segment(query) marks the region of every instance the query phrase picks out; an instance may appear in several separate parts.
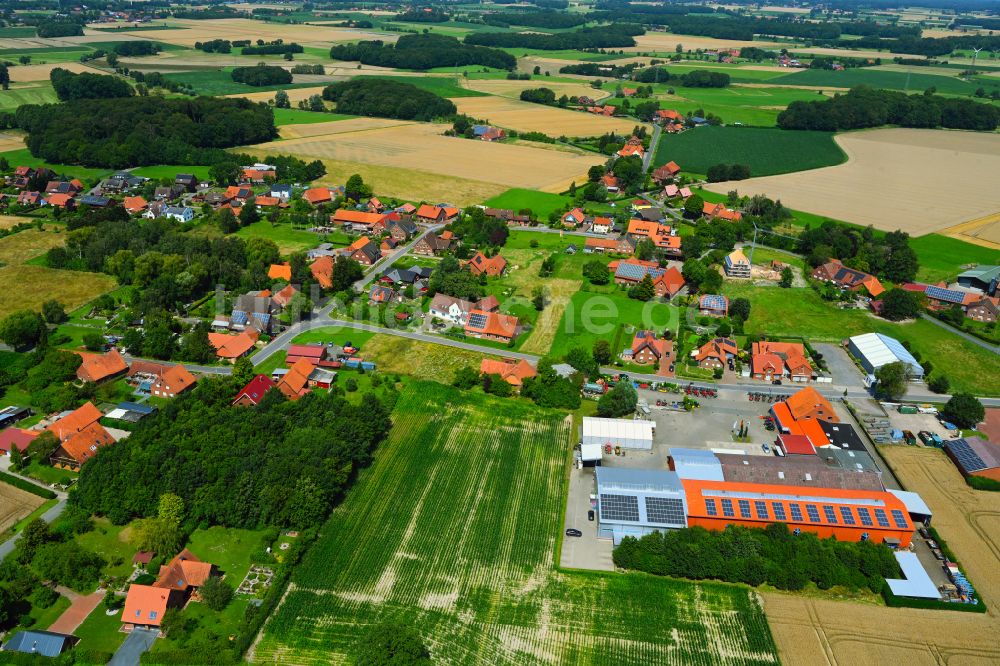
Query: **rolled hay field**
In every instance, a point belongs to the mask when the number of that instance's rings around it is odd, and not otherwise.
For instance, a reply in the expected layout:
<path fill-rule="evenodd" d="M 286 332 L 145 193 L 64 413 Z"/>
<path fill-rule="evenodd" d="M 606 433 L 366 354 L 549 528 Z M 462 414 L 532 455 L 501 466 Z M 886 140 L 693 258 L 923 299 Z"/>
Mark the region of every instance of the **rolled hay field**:
<path fill-rule="evenodd" d="M 710 191 L 725 193 L 735 188 L 742 195 L 764 194 L 792 208 L 887 231 L 900 229 L 916 236 L 946 229 L 967 221 L 988 216 L 1000 211 L 1000 190 L 996 186 L 996 174 L 1000 172 L 1000 134 L 938 130 L 898 129 L 879 129 L 836 135 L 835 140 L 848 156 L 847 162 L 836 166 L 789 174 L 706 185 Z"/>
<path fill-rule="evenodd" d="M 778 664 L 774 647 L 757 595 L 743 586 L 690 583 L 645 575 L 560 572 L 554 568 L 555 547 L 561 530 L 571 420 L 562 413 L 515 400 L 503 400 L 424 381 L 404 389 L 393 412 L 393 430 L 327 523 L 295 573 L 290 587 L 248 658 L 255 663 L 322 664 L 349 662 L 366 630 L 390 618 L 420 632 L 435 663 L 509 665 L 576 664 L 625 666 L 644 664 Z"/>
<path fill-rule="evenodd" d="M 589 113 L 530 103 L 504 97 L 491 96 L 458 98 L 450 100 L 458 107 L 459 112 L 496 125 L 521 132 L 536 131 L 552 136 L 584 137 L 599 136 L 606 133 L 630 134 L 635 126 L 641 124 L 636 120 L 600 116 Z"/>
<path fill-rule="evenodd" d="M 0 533 L 4 532 L 23 518 L 31 513 L 45 502 L 43 498 L 0 481 Z"/>
<path fill-rule="evenodd" d="M 934 513 L 933 524 L 957 556 L 962 567 L 990 610 L 987 614 L 895 608 L 806 598 L 801 596 L 776 593 L 764 593 L 764 608 L 783 663 L 791 666 L 821 663 L 840 664 L 905 664 L 912 666 L 947 664 L 1000 664 L 1000 646 L 996 641 L 1000 620 L 996 611 L 1000 598 L 1000 493 L 972 490 L 942 450 L 921 447 L 887 446 L 879 449 L 906 489 L 919 493 Z"/>
<path fill-rule="evenodd" d="M 494 185 L 495 190 L 478 201 L 491 197 L 511 187 L 523 187 L 558 193 L 567 189 L 571 182 L 584 182 L 588 169 L 601 161 L 599 157 L 553 150 L 528 144 L 500 144 L 443 136 L 445 125 L 413 123 L 378 129 L 314 136 L 252 146 L 253 150 L 267 152 L 276 151 L 309 160 L 316 159 L 426 172 L 442 177 L 478 181 Z M 416 199 L 431 199 L 429 195 L 418 195 Z"/>

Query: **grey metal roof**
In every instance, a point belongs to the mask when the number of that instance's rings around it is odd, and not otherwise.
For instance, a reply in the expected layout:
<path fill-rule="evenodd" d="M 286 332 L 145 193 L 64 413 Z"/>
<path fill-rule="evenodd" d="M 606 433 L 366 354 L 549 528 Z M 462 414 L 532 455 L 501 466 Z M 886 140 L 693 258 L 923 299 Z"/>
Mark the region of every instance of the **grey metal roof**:
<path fill-rule="evenodd" d="M 880 476 L 870 471 L 844 467 L 838 459 L 837 453 L 826 447 L 817 451 L 817 455 L 800 455 L 779 457 L 758 455 L 716 454 L 725 480 L 733 482 L 806 487 L 881 491 L 883 487 Z"/>
<path fill-rule="evenodd" d="M 641 492 L 683 492 L 683 487 L 677 474 L 674 471 L 643 468 L 625 468 L 601 466 L 595 469 L 599 493 L 611 490 Z"/>
<path fill-rule="evenodd" d="M 894 595 L 900 596 L 935 599 L 939 599 L 940 595 L 933 581 L 929 576 L 915 553 L 898 551 L 894 554 L 903 573 L 904 579 L 885 579 Z"/>
<path fill-rule="evenodd" d="M 683 448 L 672 448 L 668 451 L 673 462 L 673 466 L 679 478 L 686 479 L 720 481 L 724 481 L 723 470 L 719 458 L 711 451 L 707 450 Z"/>
<path fill-rule="evenodd" d="M 70 635 L 38 630 L 17 632 L 3 646 L 4 651 L 40 654 L 47 657 L 55 657 L 60 655 L 65 647 L 66 641 L 75 638 Z"/>

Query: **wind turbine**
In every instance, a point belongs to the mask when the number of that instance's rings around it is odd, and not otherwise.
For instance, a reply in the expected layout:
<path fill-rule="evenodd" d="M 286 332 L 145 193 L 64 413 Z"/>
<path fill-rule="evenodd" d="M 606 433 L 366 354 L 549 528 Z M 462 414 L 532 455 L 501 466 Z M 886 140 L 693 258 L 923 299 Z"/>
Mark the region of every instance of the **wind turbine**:
<path fill-rule="evenodd" d="M 976 63 L 977 61 L 978 55 L 983 48 L 984 47 L 975 48 L 974 46 L 973 49 L 974 53 L 972 67 L 973 72 L 975 72 Z"/>

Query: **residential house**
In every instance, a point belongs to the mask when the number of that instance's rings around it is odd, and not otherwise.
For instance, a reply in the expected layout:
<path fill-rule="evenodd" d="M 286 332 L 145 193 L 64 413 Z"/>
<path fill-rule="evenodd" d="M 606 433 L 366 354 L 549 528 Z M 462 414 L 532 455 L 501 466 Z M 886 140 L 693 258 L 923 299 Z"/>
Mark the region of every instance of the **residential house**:
<path fill-rule="evenodd" d="M 342 226 L 348 231 L 360 233 L 378 235 L 386 230 L 386 218 L 385 214 L 346 209 L 338 209 L 330 218 L 331 223 Z"/>
<path fill-rule="evenodd" d="M 44 202 L 41 192 L 24 190 L 19 193 L 17 199 L 18 205 L 26 207 L 31 206 L 41 206 Z"/>
<path fill-rule="evenodd" d="M 632 206 L 635 211 L 636 216 L 640 219 L 647 222 L 654 222 L 658 223 L 664 221 L 665 217 L 662 209 L 658 207 L 649 205 L 644 200 L 637 200 L 633 202 Z"/>
<path fill-rule="evenodd" d="M 970 304 L 966 312 L 967 317 L 976 321 L 991 323 L 996 322 L 1000 316 L 1000 297 L 983 297 Z"/>
<path fill-rule="evenodd" d="M 386 270 L 379 279 L 379 281 L 389 285 L 398 284 L 414 285 L 420 281 L 428 279 L 432 273 L 433 269 L 426 267 L 415 266 L 408 269 L 391 268 Z"/>
<path fill-rule="evenodd" d="M 614 228 L 615 224 L 613 218 L 601 216 L 595 216 L 591 222 L 591 232 L 599 234 L 607 234 Z"/>
<path fill-rule="evenodd" d="M 397 248 L 399 244 L 396 240 L 390 237 L 385 237 L 387 238 L 383 238 L 379 246 L 380 252 L 383 254 L 387 254 L 391 252 Z"/>
<path fill-rule="evenodd" d="M 704 294 L 699 297 L 699 312 L 704 315 L 719 317 L 727 317 L 729 301 L 727 297 L 723 295 L 711 294 Z"/>
<path fill-rule="evenodd" d="M 114 200 L 108 197 L 93 195 L 82 195 L 77 201 L 79 205 L 85 205 L 94 208 L 106 208 L 112 204 Z"/>
<path fill-rule="evenodd" d="M 384 213 L 387 207 L 376 197 L 371 197 L 366 204 L 366 208 L 368 212 L 373 213 Z"/>
<path fill-rule="evenodd" d="M 583 224 L 586 220 L 586 215 L 582 209 L 578 208 L 574 208 L 566 213 L 560 218 L 563 225 L 569 227 L 574 228 Z"/>
<path fill-rule="evenodd" d="M 167 208 L 167 204 L 160 200 L 154 200 L 153 202 L 149 203 L 145 211 L 142 216 L 147 219 L 154 219 L 162 217 L 163 211 Z"/>
<path fill-rule="evenodd" d="M 619 157 L 628 157 L 635 156 L 640 158 L 643 158 L 645 154 L 645 150 L 640 139 L 633 137 L 616 153 Z"/>
<path fill-rule="evenodd" d="M 232 327 L 238 330 L 248 327 L 252 327 L 261 332 L 270 333 L 275 326 L 274 315 L 278 310 L 268 290 L 261 292 L 249 292 L 238 297 L 234 303 L 230 319 Z"/>
<path fill-rule="evenodd" d="M 491 142 L 501 140 L 507 137 L 503 129 L 487 125 L 473 125 L 472 127 L 473 135 L 480 140 Z"/>
<path fill-rule="evenodd" d="M 259 208 L 263 208 L 284 207 L 282 200 L 276 197 L 262 195 L 258 195 L 253 199 L 253 203 Z"/>
<path fill-rule="evenodd" d="M 424 237 L 419 240 L 414 246 L 412 250 L 413 254 L 424 256 L 431 256 L 440 255 L 451 248 L 452 239 L 437 235 L 433 233 L 427 233 Z"/>
<path fill-rule="evenodd" d="M 620 188 L 620 181 L 613 173 L 606 173 L 600 180 L 601 183 L 606 189 L 610 193 L 618 192 Z"/>
<path fill-rule="evenodd" d="M 335 262 L 333 257 L 328 255 L 324 255 L 315 260 L 310 266 L 311 273 L 322 289 L 329 289 L 333 287 L 332 278 Z"/>
<path fill-rule="evenodd" d="M 673 341 L 662 338 L 658 338 L 654 332 L 649 330 L 638 330 L 635 334 L 631 346 L 626 352 L 626 357 L 636 364 L 645 365 L 656 364 L 660 372 L 669 372 L 669 367 L 674 361 Z"/>
<path fill-rule="evenodd" d="M 232 404 L 242 406 L 251 406 L 259 404 L 263 399 L 265 394 L 271 389 L 275 388 L 276 384 L 268 375 L 258 374 L 240 390 L 234 399 Z"/>
<path fill-rule="evenodd" d="M 376 263 L 381 257 L 381 250 L 369 237 L 363 236 L 355 241 L 345 249 L 345 254 L 363 265 L 370 266 Z"/>
<path fill-rule="evenodd" d="M 416 224 L 409 219 L 404 219 L 400 217 L 399 219 L 390 219 L 387 225 L 387 229 L 391 238 L 398 243 L 406 242 L 412 238 L 418 231 Z"/>
<path fill-rule="evenodd" d="M 691 190 L 687 187 L 679 187 L 674 184 L 669 184 L 664 187 L 662 195 L 666 198 L 671 199 L 679 196 L 684 201 L 692 195 Z"/>
<path fill-rule="evenodd" d="M 278 199 L 283 202 L 288 202 L 292 196 L 293 190 L 292 186 L 288 184 L 282 184 L 272 183 L 270 187 L 270 196 Z"/>
<path fill-rule="evenodd" d="M 139 196 L 133 196 L 123 198 L 123 206 L 128 213 L 134 215 L 139 214 L 146 210 L 148 203 L 143 197 Z"/>
<path fill-rule="evenodd" d="M 214 332 L 208 333 L 209 342 L 216 350 L 216 354 L 219 358 L 230 362 L 247 355 L 254 349 L 258 338 L 257 330 L 249 328 L 245 331 L 237 334 L 216 333 Z"/>
<path fill-rule="evenodd" d="M 692 357 L 701 369 L 724 369 L 730 360 L 735 359 L 738 354 L 738 347 L 733 339 L 721 337 L 717 337 L 709 341 L 696 350 L 692 350 Z"/>
<path fill-rule="evenodd" d="M 585 242 L 584 247 L 584 253 L 588 254 L 593 253 L 613 253 L 630 255 L 634 252 L 635 246 L 634 242 L 629 236 L 623 236 L 620 238 L 598 238 L 588 237 Z"/>
<path fill-rule="evenodd" d="M 0 455 L 10 455 L 11 451 L 15 448 L 22 453 L 26 451 L 31 442 L 42 433 L 36 431 L 23 429 L 15 427 L 8 427 L 0 431 Z"/>
<path fill-rule="evenodd" d="M 75 209 L 76 204 L 75 200 L 71 194 L 55 193 L 46 195 L 45 202 L 48 205 L 67 210 L 71 210 Z"/>
<path fill-rule="evenodd" d="M 273 280 L 278 279 L 283 280 L 287 282 L 291 280 L 291 266 L 286 262 L 276 264 L 270 264 L 268 272 L 268 278 Z"/>
<path fill-rule="evenodd" d="M 320 243 L 318 246 L 307 251 L 307 259 L 314 260 L 323 256 L 335 257 L 337 253 L 335 251 L 332 243 Z"/>
<path fill-rule="evenodd" d="M 109 193 L 119 193 L 133 190 L 143 185 L 147 179 L 142 177 L 135 176 L 126 171 L 119 171 L 114 174 L 100 183 L 99 189 L 102 194 Z"/>
<path fill-rule="evenodd" d="M 828 262 L 815 268 L 812 273 L 812 278 L 833 284 L 844 290 L 855 291 L 865 289 L 870 296 L 877 297 L 885 291 L 879 280 L 875 277 L 864 272 L 846 267 L 838 259 L 832 259 Z"/>
<path fill-rule="evenodd" d="M 535 367 L 525 360 L 521 359 L 504 359 L 500 360 L 483 358 L 481 362 L 480 375 L 497 375 L 512 386 L 519 392 L 525 380 L 532 377 L 536 377 L 538 373 Z"/>
<path fill-rule="evenodd" d="M 461 211 L 457 208 L 423 204 L 416 210 L 415 215 L 417 221 L 427 224 L 438 224 L 447 223 L 456 219 Z"/>
<path fill-rule="evenodd" d="M 480 251 L 470 259 L 467 265 L 472 273 L 476 275 L 484 274 L 490 277 L 494 277 L 503 275 L 507 267 L 507 261 L 499 254 L 489 258 Z"/>
<path fill-rule="evenodd" d="M 671 299 L 679 293 L 686 283 L 681 272 L 674 266 L 670 266 L 659 276 L 653 280 L 653 284 L 656 295 L 661 298 Z"/>
<path fill-rule="evenodd" d="M 45 194 L 63 194 L 73 196 L 83 190 L 84 186 L 82 182 L 76 179 L 69 181 L 49 181 L 45 189 Z"/>
<path fill-rule="evenodd" d="M 932 285 L 908 283 L 901 287 L 907 290 L 925 294 L 928 309 L 936 311 L 947 310 L 957 305 L 965 312 L 972 303 L 978 302 L 982 298 L 981 294 L 955 289 L 950 289 L 943 283 Z"/>
<path fill-rule="evenodd" d="M 751 276 L 751 263 L 741 249 L 738 248 L 725 257 L 724 266 L 724 270 L 727 277 L 734 278 L 744 278 L 749 279 Z"/>
<path fill-rule="evenodd" d="M 659 185 L 664 185 L 673 181 L 674 178 L 680 173 L 681 169 L 675 162 L 671 161 L 654 170 L 652 174 L 653 180 Z"/>
<path fill-rule="evenodd" d="M 726 208 L 725 204 L 719 203 L 704 202 L 703 207 L 703 216 L 710 220 L 717 218 L 733 222 L 742 220 L 742 214 L 738 211 Z"/>
<path fill-rule="evenodd" d="M 654 122 L 673 124 L 676 123 L 683 125 L 685 119 L 684 115 L 675 110 L 669 109 L 662 109 L 656 111 L 653 118 Z"/>
<path fill-rule="evenodd" d="M 671 226 L 652 221 L 632 217 L 629 222 L 627 233 L 637 240 L 646 239 L 652 242 L 655 248 L 663 254 L 674 258 L 682 256 L 681 238 Z"/>
<path fill-rule="evenodd" d="M 243 184 L 241 185 L 235 185 L 227 187 L 223 194 L 223 198 L 228 202 L 232 203 L 236 206 L 240 206 L 244 204 L 248 201 L 253 200 L 255 196 L 252 188 L 249 185 Z"/>
<path fill-rule="evenodd" d="M 585 111 L 598 115 L 602 115 L 607 117 L 611 117 L 615 115 L 617 111 L 617 107 L 610 105 L 598 106 L 587 106 Z"/>
<path fill-rule="evenodd" d="M 474 309 L 469 312 L 468 320 L 464 326 L 465 334 L 470 337 L 494 340 L 507 343 L 514 339 L 520 332 L 520 323 L 517 317 L 494 312 L 489 312 L 479 309 Z"/>
<path fill-rule="evenodd" d="M 488 207 L 483 209 L 486 217 L 502 221 L 508 224 L 513 224 L 523 226 L 527 226 L 531 224 L 531 219 L 530 215 L 524 214 L 519 214 L 510 209 L 500 209 Z"/>
<path fill-rule="evenodd" d="M 23 630 L 12 634 L 1 647 L 3 652 L 15 652 L 30 655 L 33 661 L 39 657 L 54 658 L 59 656 L 78 642 L 79 638 L 73 635 L 41 630 Z M 12 659 L 11 663 L 23 663 Z"/>
<path fill-rule="evenodd" d="M 658 278 L 665 272 L 657 262 L 647 261 L 636 259 L 626 259 L 619 261 L 610 263 L 609 268 L 614 271 L 614 280 L 616 284 L 628 287 L 637 284 L 643 280 L 647 274 L 655 281 Z"/>
<path fill-rule="evenodd" d="M 174 184 L 181 187 L 188 192 L 194 192 L 198 189 L 199 182 L 198 178 L 192 174 L 177 174 L 175 177 Z"/>
<path fill-rule="evenodd" d="M 432 317 L 443 320 L 456 325 L 465 325 L 468 320 L 469 314 L 476 308 L 476 304 L 466 300 L 454 297 L 442 293 L 438 293 L 434 295 L 429 308 L 429 312 Z"/>
<path fill-rule="evenodd" d="M 122 622 L 133 625 L 154 628 L 159 627 L 165 614 L 169 609 L 182 607 L 184 603 L 184 595 L 174 590 L 161 587 L 132 583 L 129 588 L 121 618 Z"/>
<path fill-rule="evenodd" d="M 330 188 L 324 187 L 314 187 L 308 189 L 303 192 L 302 197 L 303 200 L 312 205 L 317 205 L 332 202 L 334 195 Z"/>
<path fill-rule="evenodd" d="M 84 382 L 91 382 L 96 383 L 122 375 L 128 370 L 128 365 L 117 349 L 113 348 L 105 354 L 93 354 L 82 352 L 76 352 L 82 357 L 83 361 L 76 372 L 77 378 Z"/>
<path fill-rule="evenodd" d="M 172 201 L 177 199 L 185 192 L 185 188 L 183 186 L 175 184 L 170 186 L 162 186 L 154 188 L 154 199 L 164 201 Z"/>
<path fill-rule="evenodd" d="M 242 168 L 242 178 L 247 182 L 255 184 L 263 184 L 263 183 L 276 180 L 276 167 L 270 165 L 259 163 L 254 164 L 254 165 Z"/>
<path fill-rule="evenodd" d="M 194 386 L 197 380 L 194 375 L 190 372 L 182 365 L 168 366 L 152 384 L 150 393 L 155 397 L 168 398 L 172 398 L 188 390 Z"/>
<path fill-rule="evenodd" d="M 299 293 L 299 289 L 290 283 L 273 295 L 272 300 L 275 304 L 282 309 L 286 308 L 294 297 Z"/>
<path fill-rule="evenodd" d="M 66 419 L 61 419 L 47 429 L 54 432 L 59 439 L 60 443 L 50 457 L 50 462 L 53 467 L 75 471 L 79 471 L 83 464 L 94 456 L 101 447 L 115 443 L 114 438 L 99 422 L 95 421 L 75 432 L 67 432 L 62 429 L 62 422 Z"/>
<path fill-rule="evenodd" d="M 314 369 L 314 364 L 307 359 L 299 359 L 293 364 L 277 383 L 276 388 L 280 391 L 290 400 L 297 400 L 304 395 L 309 392 L 308 381 L 310 375 Z"/>
<path fill-rule="evenodd" d="M 177 207 L 175 206 L 168 206 L 163 209 L 162 216 L 172 219 L 182 223 L 186 223 L 192 221 L 195 215 L 194 209 L 188 206 Z"/>
<path fill-rule="evenodd" d="M 840 420 L 830 402 L 812 387 L 805 387 L 788 397 L 783 403 L 794 420 L 799 421 L 810 419 L 826 421 L 839 424 Z"/>
<path fill-rule="evenodd" d="M 751 361 L 753 378 L 768 381 L 781 378 L 789 378 L 797 382 L 808 382 L 812 377 L 812 368 L 807 358 L 806 351 L 802 343 L 775 342 L 763 341 L 753 343 Z"/>
<path fill-rule="evenodd" d="M 385 304 L 393 302 L 402 302 L 402 296 L 396 290 L 391 287 L 380 285 L 374 285 L 369 292 L 369 302 L 374 305 Z"/>

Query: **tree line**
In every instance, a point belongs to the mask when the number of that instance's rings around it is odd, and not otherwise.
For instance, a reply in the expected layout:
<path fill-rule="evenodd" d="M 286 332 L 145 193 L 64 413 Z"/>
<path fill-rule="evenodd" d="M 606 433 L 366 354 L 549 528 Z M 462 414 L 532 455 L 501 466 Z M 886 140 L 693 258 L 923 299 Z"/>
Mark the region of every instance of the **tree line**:
<path fill-rule="evenodd" d="M 80 36 L 84 35 L 83 26 L 80 22 L 61 19 L 41 22 L 36 26 L 36 33 L 39 38 L 53 38 L 73 36 Z"/>
<path fill-rule="evenodd" d="M 233 41 L 222 39 L 216 39 L 205 42 L 195 42 L 194 48 L 207 53 L 230 53 L 233 47 L 245 47 L 251 45 L 251 40 L 241 40 Z"/>
<path fill-rule="evenodd" d="M 799 234 L 795 250 L 806 257 L 810 265 L 819 266 L 834 258 L 840 259 L 847 266 L 896 283 L 910 282 L 915 278 L 919 265 L 916 253 L 909 245 L 909 234 L 899 230 L 879 235 L 871 226 L 861 229 L 828 221 L 817 227 L 808 227 Z"/>
<path fill-rule="evenodd" d="M 501 27 L 509 27 L 513 25 L 543 28 L 562 29 L 572 28 L 585 24 L 588 20 L 585 14 L 573 14 L 548 10 L 541 11 L 501 12 L 484 15 L 483 20 L 485 24 Z"/>
<path fill-rule="evenodd" d="M 903 35 L 896 39 L 889 39 L 873 35 L 850 41 L 850 48 L 883 50 L 887 50 L 897 53 L 902 53 L 932 57 L 948 55 L 958 49 L 969 50 L 976 48 L 981 48 L 990 51 L 1000 50 L 1000 36 L 990 35 L 967 35 L 932 38 L 908 35 Z M 843 47 L 843 42 L 839 42 L 839 46 Z"/>
<path fill-rule="evenodd" d="M 224 148 L 266 142 L 277 136 L 272 110 L 266 105 L 239 99 L 200 97 L 189 99 L 172 99 L 141 97 L 98 100 L 72 100 L 62 104 L 24 105 L 18 108 L 15 115 L 16 126 L 28 133 L 26 144 L 33 155 L 55 163 L 118 168 L 157 164 L 211 164 L 225 157 Z"/>
<path fill-rule="evenodd" d="M 836 131 L 876 127 L 889 124 L 915 128 L 943 128 L 983 131 L 994 131 L 1000 123 L 1000 109 L 993 105 L 968 99 L 945 97 L 927 92 L 922 95 L 909 95 L 902 92 L 874 89 L 868 86 L 857 86 L 845 94 L 821 101 L 794 101 L 778 115 L 777 123 L 782 129 Z"/>
<path fill-rule="evenodd" d="M 456 113 L 457 109 L 451 101 L 408 83 L 387 79 L 371 77 L 360 77 L 352 80 L 333 84 L 323 89 L 323 99 L 335 102 L 337 112 L 356 115 L 427 121 L 442 117 L 450 117 Z"/>
<path fill-rule="evenodd" d="M 278 66 L 266 65 L 261 63 L 255 66 L 235 67 L 230 74 L 233 81 L 257 87 L 266 86 L 290 84 L 294 78 L 288 70 Z"/>
<path fill-rule="evenodd" d="M 350 404 L 336 388 L 328 394 L 310 393 L 291 403 L 279 390 L 269 391 L 258 406 L 241 408 L 230 405 L 245 376 L 214 379 L 202 378 L 193 390 L 170 401 L 157 414 L 142 421 L 129 438 L 102 449 L 84 466 L 71 503 L 120 524 L 156 514 L 158 498 L 168 492 L 183 498 L 190 521 L 254 529 L 267 525 L 306 527 L 318 525 L 347 488 L 356 470 L 368 464 L 376 446 L 385 438 L 390 426 L 390 409 L 373 394 L 366 394 L 359 405 Z"/>
<path fill-rule="evenodd" d="M 652 533 L 639 538 L 625 537 L 612 553 L 616 567 L 661 575 L 700 580 L 711 579 L 757 586 L 766 583 L 783 590 L 802 590 L 810 581 L 822 590 L 841 585 L 852 590 L 868 589 L 875 593 L 882 589 L 885 578 L 898 578 L 901 572 L 890 548 L 868 541 L 851 542 L 839 541 L 834 538 L 822 539 L 807 531 L 793 536 L 785 523 L 772 523 L 762 530 L 732 525 L 719 532 L 697 527 Z"/>
<path fill-rule="evenodd" d="M 617 23 L 605 26 L 587 27 L 573 31 L 553 34 L 502 32 L 475 32 L 465 36 L 465 43 L 482 46 L 504 48 L 527 48 L 543 50 L 570 50 L 628 47 L 635 46 L 634 36 L 644 34 L 642 26 Z"/>
<path fill-rule="evenodd" d="M 88 99 L 104 99 L 132 97 L 136 92 L 125 80 L 115 76 L 96 74 L 86 72 L 78 74 L 62 68 L 53 68 L 50 73 L 50 81 L 60 101 Z"/>
<path fill-rule="evenodd" d="M 249 46 L 242 47 L 241 55 L 273 55 L 294 54 L 303 53 L 304 49 L 300 44 L 294 43 L 285 43 L 280 39 L 273 42 L 261 45 Z"/>
<path fill-rule="evenodd" d="M 702 69 L 693 70 L 679 75 L 671 73 L 664 67 L 646 67 L 633 74 L 633 80 L 643 83 L 671 83 L 678 84 L 684 87 L 699 88 L 724 88 L 730 84 L 731 78 L 729 74 Z"/>
<path fill-rule="evenodd" d="M 335 60 L 358 61 L 364 64 L 404 69 L 425 70 L 437 67 L 450 66 L 479 65 L 503 69 L 515 69 L 517 59 L 504 51 L 484 45 L 478 46 L 473 42 L 463 43 L 453 37 L 430 34 L 403 35 L 393 46 L 378 40 L 336 45 L 331 48 L 330 57 Z"/>

